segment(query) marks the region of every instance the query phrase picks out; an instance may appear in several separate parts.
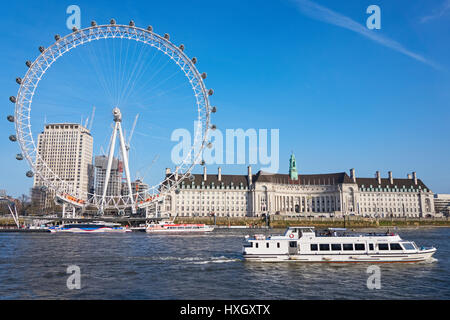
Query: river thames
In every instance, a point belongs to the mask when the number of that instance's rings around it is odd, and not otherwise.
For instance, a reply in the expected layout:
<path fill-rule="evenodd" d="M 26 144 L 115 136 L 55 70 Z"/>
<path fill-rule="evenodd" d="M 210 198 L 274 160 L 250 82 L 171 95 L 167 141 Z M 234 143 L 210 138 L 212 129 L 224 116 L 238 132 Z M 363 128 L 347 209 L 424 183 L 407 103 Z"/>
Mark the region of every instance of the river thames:
<path fill-rule="evenodd" d="M 418 229 L 402 229 L 396 230 L 402 238 L 415 241 L 420 246 L 436 246 L 438 250 L 432 261 L 413 264 L 381 264 L 381 289 L 367 289 L 368 264 L 320 264 L 243 262 L 241 254 L 244 235 L 257 233 L 278 234 L 284 230 L 268 230 L 216 229 L 212 234 L 183 236 L 165 235 L 149 235 L 145 233 L 107 234 L 30 234 L 8 233 L 0 234 L 0 299 L 268 299 L 272 300 L 287 299 L 450 299 L 450 228 L 422 228 Z M 66 284 L 68 277 L 67 268 L 72 265 L 79 266 L 81 274 L 81 289 L 69 290 Z"/>

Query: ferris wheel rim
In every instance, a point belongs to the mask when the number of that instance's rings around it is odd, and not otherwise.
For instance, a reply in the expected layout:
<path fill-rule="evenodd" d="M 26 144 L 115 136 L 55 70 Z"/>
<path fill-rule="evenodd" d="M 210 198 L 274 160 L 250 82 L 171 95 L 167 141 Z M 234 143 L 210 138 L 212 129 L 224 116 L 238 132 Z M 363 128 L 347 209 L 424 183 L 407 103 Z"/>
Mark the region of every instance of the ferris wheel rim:
<path fill-rule="evenodd" d="M 52 64 L 66 53 L 75 48 L 95 40 L 120 38 L 137 41 L 155 48 L 166 55 L 175 62 L 188 79 L 195 95 L 198 115 L 201 124 L 202 117 L 201 112 L 203 107 L 205 113 L 204 125 L 201 130 L 197 130 L 191 149 L 182 162 L 170 175 L 166 175 L 164 179 L 156 185 L 149 187 L 146 191 L 138 192 L 125 196 L 133 202 L 133 198 L 147 200 L 142 198 L 151 191 L 156 195 L 166 194 L 178 186 L 181 181 L 189 175 L 199 159 L 205 146 L 210 125 L 210 111 L 209 94 L 203 81 L 203 77 L 195 66 L 194 58 L 190 59 L 184 52 L 184 48 L 178 47 L 167 38 L 159 35 L 152 30 L 140 28 L 134 25 L 110 24 L 92 26 L 74 31 L 63 37 L 55 36 L 56 41 L 47 48 L 40 47 L 41 54 L 30 64 L 25 76 L 21 81 L 15 104 L 15 115 L 14 120 L 17 137 L 22 153 L 27 160 L 34 173 L 39 175 L 45 186 L 55 191 L 56 195 L 69 194 L 68 189 L 78 189 L 57 176 L 41 157 L 37 149 L 31 129 L 31 110 L 32 100 L 39 83 L 47 70 Z M 121 198 L 119 199 L 109 199 L 115 208 L 123 208 L 130 207 L 130 203 L 124 201 L 123 196 L 106 196 L 110 198 Z M 85 199 L 89 201 L 89 205 L 98 207 L 97 195 L 87 192 Z M 197 134 L 201 134 L 200 145 L 196 146 L 198 139 Z M 43 170 L 47 170 L 50 175 L 44 175 Z M 158 199 L 150 198 L 150 203 Z M 193 79 L 198 81 L 194 87 Z M 40 168 L 37 163 L 38 158 L 40 162 Z M 36 72 L 35 67 L 41 69 Z M 76 194 L 80 195 L 79 189 Z M 42 59 L 46 62 L 44 66 Z M 156 46 L 155 43 L 163 46 Z"/>

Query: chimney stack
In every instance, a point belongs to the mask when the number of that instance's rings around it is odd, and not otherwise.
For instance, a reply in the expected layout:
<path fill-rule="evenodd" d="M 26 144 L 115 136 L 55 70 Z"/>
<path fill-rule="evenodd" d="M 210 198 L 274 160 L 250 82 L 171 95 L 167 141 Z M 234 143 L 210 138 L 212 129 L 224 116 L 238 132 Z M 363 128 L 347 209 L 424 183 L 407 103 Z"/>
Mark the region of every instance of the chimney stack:
<path fill-rule="evenodd" d="M 412 175 L 411 174 L 407 174 L 407 178 L 410 179 L 412 179 Z"/>
<path fill-rule="evenodd" d="M 250 164 L 248 167 L 248 180 L 250 186 L 252 183 L 252 170 Z"/>
<path fill-rule="evenodd" d="M 171 173 L 171 169 L 170 168 L 166 168 L 165 170 L 165 174 L 168 175 L 172 174 Z"/>
<path fill-rule="evenodd" d="M 203 180 L 206 181 L 207 179 L 207 170 L 205 165 L 203 168 Z"/>
<path fill-rule="evenodd" d="M 221 181 L 221 167 L 218 167 L 218 181 Z"/>
<path fill-rule="evenodd" d="M 388 171 L 389 181 L 390 184 L 393 185 L 393 180 L 392 171 Z"/>
<path fill-rule="evenodd" d="M 417 185 L 418 184 L 416 172 L 411 173 L 413 174 L 414 184 Z"/>
<path fill-rule="evenodd" d="M 376 171 L 376 177 L 379 185 L 381 185 L 381 179 L 380 172 L 378 171 Z"/>
<path fill-rule="evenodd" d="M 350 178 L 354 181 L 352 182 L 356 183 L 356 179 L 355 170 L 353 167 L 351 170 L 350 168 Z"/>

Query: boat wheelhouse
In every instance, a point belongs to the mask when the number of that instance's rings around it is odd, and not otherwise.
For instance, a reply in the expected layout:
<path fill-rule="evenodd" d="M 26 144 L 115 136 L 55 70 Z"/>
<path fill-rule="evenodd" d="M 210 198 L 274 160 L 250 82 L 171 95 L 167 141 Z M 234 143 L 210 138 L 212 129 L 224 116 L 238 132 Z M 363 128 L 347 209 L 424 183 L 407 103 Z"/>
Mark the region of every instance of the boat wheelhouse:
<path fill-rule="evenodd" d="M 389 232 L 383 233 L 369 233 L 361 234 L 348 232 L 345 228 L 329 228 L 321 232 L 312 227 L 288 227 L 284 235 L 267 237 L 263 235 L 247 236 L 243 248 L 244 259 L 248 261 L 263 261 L 268 262 L 287 261 L 310 262 L 334 262 L 338 263 L 349 262 L 367 262 L 371 263 L 392 262 L 417 262 L 430 259 L 436 251 L 434 247 L 429 248 L 419 247 L 412 241 L 401 240 L 400 236 Z"/>

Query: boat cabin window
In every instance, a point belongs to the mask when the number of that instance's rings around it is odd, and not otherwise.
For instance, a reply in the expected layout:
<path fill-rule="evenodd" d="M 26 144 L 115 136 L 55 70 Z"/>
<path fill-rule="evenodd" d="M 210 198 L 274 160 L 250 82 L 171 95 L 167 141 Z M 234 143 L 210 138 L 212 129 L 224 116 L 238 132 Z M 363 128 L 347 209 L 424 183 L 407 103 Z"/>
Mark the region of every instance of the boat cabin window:
<path fill-rule="evenodd" d="M 374 250 L 374 246 L 371 242 L 369 245 L 369 250 L 373 250 L 372 251 Z"/>
<path fill-rule="evenodd" d="M 410 243 L 402 243 L 403 246 L 405 250 L 415 250 L 414 246 Z"/>
<path fill-rule="evenodd" d="M 381 250 L 389 250 L 388 245 L 387 243 L 381 243 L 379 244 L 378 245 L 378 249 Z"/>
<path fill-rule="evenodd" d="M 258 247 L 258 243 L 256 241 L 255 246 L 257 249 Z"/>
<path fill-rule="evenodd" d="M 269 242 L 266 243 L 266 248 L 269 248 Z"/>
<path fill-rule="evenodd" d="M 399 243 L 390 243 L 390 250 L 402 250 L 402 248 Z"/>
<path fill-rule="evenodd" d="M 280 243 L 278 242 L 277 244 L 277 248 L 280 248 Z"/>
<path fill-rule="evenodd" d="M 334 251 L 340 251 L 341 249 L 341 244 L 331 244 L 331 249 Z"/>
<path fill-rule="evenodd" d="M 355 250 L 365 250 L 365 245 L 361 243 L 361 244 L 359 243 L 357 244 L 355 244 Z"/>
<path fill-rule="evenodd" d="M 289 247 L 294 248 L 298 247 L 297 246 L 297 242 L 295 241 L 290 241 L 289 243 Z"/>
<path fill-rule="evenodd" d="M 352 251 L 353 249 L 353 244 L 343 244 L 343 250 L 346 251 Z"/>
<path fill-rule="evenodd" d="M 313 251 L 318 251 L 318 245 L 316 244 L 311 244 L 310 246 L 310 250 Z"/>
<path fill-rule="evenodd" d="M 253 242 L 248 242 L 250 243 L 244 243 L 244 247 L 253 247 Z"/>
<path fill-rule="evenodd" d="M 321 251 L 329 251 L 330 249 L 330 245 L 328 244 L 320 244 L 319 247 Z"/>

